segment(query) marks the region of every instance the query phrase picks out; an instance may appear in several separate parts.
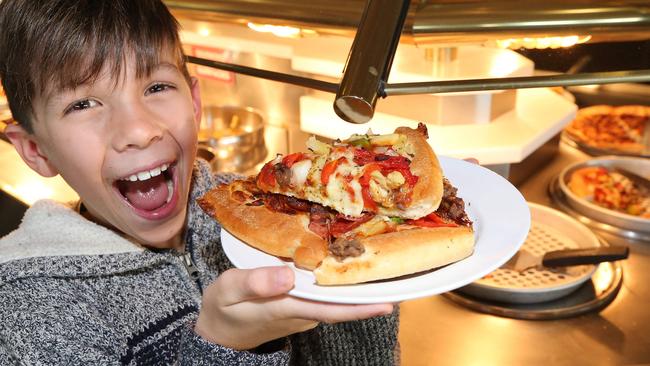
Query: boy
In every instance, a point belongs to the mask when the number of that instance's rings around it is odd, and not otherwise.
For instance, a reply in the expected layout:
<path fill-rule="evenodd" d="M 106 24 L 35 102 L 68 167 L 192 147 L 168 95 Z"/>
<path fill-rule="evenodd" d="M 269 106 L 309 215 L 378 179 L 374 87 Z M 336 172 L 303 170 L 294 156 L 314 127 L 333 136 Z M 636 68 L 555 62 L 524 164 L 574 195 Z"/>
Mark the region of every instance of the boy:
<path fill-rule="evenodd" d="M 0 364 L 287 364 L 307 365 L 392 364 L 396 343 L 397 315 L 390 304 L 356 306 L 315 303 L 286 295 L 293 285 L 293 272 L 285 267 L 233 270 L 220 248 L 219 225 L 199 209 L 195 200 L 225 177 L 212 176 L 206 163 L 194 162 L 201 108 L 197 81 L 188 75 L 177 31 L 177 23 L 160 0 L 3 0 L 0 6 L 0 75 L 14 118 L 19 122 L 4 131 L 24 161 L 43 176 L 61 175 L 82 199 L 75 209 L 49 200 L 36 203 L 26 213 L 20 228 L 0 240 Z"/>

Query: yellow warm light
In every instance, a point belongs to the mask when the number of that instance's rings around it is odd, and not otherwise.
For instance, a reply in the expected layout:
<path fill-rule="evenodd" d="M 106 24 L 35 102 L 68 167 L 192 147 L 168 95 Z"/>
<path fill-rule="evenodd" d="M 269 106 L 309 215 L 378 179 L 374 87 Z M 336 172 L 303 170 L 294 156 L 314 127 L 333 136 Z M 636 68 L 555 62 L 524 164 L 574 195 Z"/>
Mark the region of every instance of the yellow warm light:
<path fill-rule="evenodd" d="M 210 29 L 206 27 L 200 27 L 198 30 L 198 34 L 204 37 L 206 37 L 210 35 Z"/>
<path fill-rule="evenodd" d="M 259 24 L 248 22 L 248 27 L 253 30 L 258 32 L 275 34 L 275 36 L 287 38 L 295 38 L 300 37 L 302 32 L 300 28 L 293 27 L 287 26 L 282 26 L 266 24 Z"/>
<path fill-rule="evenodd" d="M 26 204 L 31 205 L 38 200 L 46 198 L 51 198 L 54 196 L 54 192 L 51 187 L 48 186 L 40 181 L 32 180 L 28 180 L 20 184 L 15 186 L 7 184 L 2 186 L 3 190 L 16 197 L 20 197 L 24 200 Z"/>
<path fill-rule="evenodd" d="M 520 64 L 519 58 L 515 54 L 510 52 L 506 53 L 500 53 L 493 58 L 492 63 L 490 67 L 490 75 L 494 77 L 504 77 L 512 73 Z"/>
<path fill-rule="evenodd" d="M 515 38 L 499 40 L 496 41 L 497 46 L 501 48 L 520 49 L 518 48 L 537 49 L 545 49 L 549 48 L 553 49 L 570 47 L 576 44 L 583 44 L 591 39 L 590 35 L 583 36 L 575 35 L 569 36 L 548 37 L 532 38 L 528 37 L 524 38 Z"/>
<path fill-rule="evenodd" d="M 594 287 L 597 292 L 601 293 L 611 286 L 611 284 L 615 275 L 615 271 L 613 266 L 609 265 L 601 265 L 592 277 Z"/>

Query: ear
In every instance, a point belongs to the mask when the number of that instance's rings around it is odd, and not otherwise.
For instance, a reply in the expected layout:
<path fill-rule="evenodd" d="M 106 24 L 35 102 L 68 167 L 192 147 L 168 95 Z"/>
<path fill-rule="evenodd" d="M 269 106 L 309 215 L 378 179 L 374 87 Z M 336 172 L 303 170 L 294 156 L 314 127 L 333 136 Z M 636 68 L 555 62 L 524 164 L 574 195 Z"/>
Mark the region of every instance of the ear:
<path fill-rule="evenodd" d="M 26 164 L 32 169 L 44 177 L 52 177 L 58 175 L 58 171 L 56 169 L 49 161 L 43 152 L 34 136 L 26 131 L 20 125 L 14 124 L 6 126 L 4 133 L 14 146 L 16 150 Z"/>
<path fill-rule="evenodd" d="M 198 130 L 201 122 L 202 114 L 202 107 L 200 93 L 199 82 L 196 77 L 191 77 L 190 87 L 193 105 L 194 110 L 195 122 Z"/>

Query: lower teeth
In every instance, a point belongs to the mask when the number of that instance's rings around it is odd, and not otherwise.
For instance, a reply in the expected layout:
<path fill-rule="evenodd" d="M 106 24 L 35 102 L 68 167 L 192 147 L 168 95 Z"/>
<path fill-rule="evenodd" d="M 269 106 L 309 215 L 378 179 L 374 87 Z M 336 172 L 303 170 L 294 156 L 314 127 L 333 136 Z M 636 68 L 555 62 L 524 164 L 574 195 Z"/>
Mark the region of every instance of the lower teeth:
<path fill-rule="evenodd" d="M 172 179 L 167 179 L 166 182 L 168 190 L 168 195 L 166 201 L 166 203 L 169 203 L 172 197 L 173 193 L 173 184 Z"/>

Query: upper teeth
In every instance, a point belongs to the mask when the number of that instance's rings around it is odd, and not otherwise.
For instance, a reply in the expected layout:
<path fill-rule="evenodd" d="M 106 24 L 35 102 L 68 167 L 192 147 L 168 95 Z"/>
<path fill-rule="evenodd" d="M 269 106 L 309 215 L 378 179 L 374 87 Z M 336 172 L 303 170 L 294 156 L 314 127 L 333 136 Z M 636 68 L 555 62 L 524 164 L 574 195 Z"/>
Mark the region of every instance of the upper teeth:
<path fill-rule="evenodd" d="M 147 180 L 151 178 L 159 175 L 163 172 L 167 170 L 169 166 L 167 163 L 155 168 L 145 171 L 143 171 L 130 175 L 122 180 L 137 181 L 138 180 L 143 181 Z"/>

